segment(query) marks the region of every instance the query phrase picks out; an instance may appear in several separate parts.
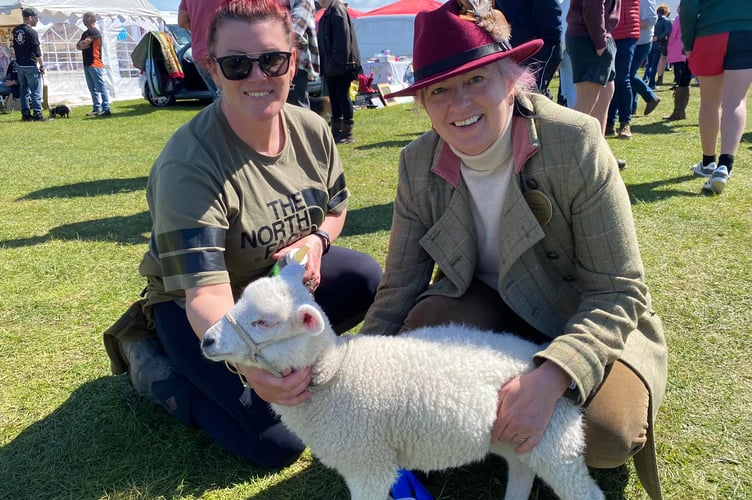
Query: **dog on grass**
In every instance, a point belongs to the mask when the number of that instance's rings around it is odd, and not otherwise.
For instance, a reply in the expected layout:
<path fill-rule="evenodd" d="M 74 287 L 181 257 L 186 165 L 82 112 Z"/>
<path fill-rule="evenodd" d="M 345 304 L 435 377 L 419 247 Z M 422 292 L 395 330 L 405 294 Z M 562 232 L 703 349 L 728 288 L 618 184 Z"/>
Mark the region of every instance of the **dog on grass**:
<path fill-rule="evenodd" d="M 51 118 L 57 118 L 55 117 L 64 118 L 62 117 L 69 118 L 70 116 L 70 108 L 65 105 L 59 105 L 50 109 L 49 113 Z"/>

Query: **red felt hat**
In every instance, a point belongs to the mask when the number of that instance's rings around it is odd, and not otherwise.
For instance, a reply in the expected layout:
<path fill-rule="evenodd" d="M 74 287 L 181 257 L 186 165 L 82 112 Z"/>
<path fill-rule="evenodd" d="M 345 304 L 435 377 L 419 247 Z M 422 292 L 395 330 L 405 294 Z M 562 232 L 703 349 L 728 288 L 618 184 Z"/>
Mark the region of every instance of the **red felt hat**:
<path fill-rule="evenodd" d="M 414 24 L 413 64 L 414 83 L 405 89 L 386 95 L 385 98 L 410 95 L 427 86 L 504 58 L 510 57 L 519 63 L 527 59 L 539 51 L 543 44 L 541 39 L 533 40 L 513 48 L 508 43 L 510 28 L 505 18 L 497 11 L 493 11 L 490 7 L 480 15 L 475 15 L 460 5 L 460 0 L 448 0 L 445 4 L 435 10 L 418 12 Z"/>

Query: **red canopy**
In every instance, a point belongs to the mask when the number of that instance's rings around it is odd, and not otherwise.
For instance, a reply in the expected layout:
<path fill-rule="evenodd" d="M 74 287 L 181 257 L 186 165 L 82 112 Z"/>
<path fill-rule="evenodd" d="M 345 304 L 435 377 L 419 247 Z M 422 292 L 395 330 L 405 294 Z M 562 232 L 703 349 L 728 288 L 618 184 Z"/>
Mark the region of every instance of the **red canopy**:
<path fill-rule="evenodd" d="M 375 9 L 362 14 L 364 16 L 385 15 L 416 14 L 421 11 L 426 10 L 433 10 L 444 4 L 440 1 L 436 0 L 399 0 L 395 2 Z"/>
<path fill-rule="evenodd" d="M 349 15 L 351 19 L 357 18 L 358 17 L 364 15 L 364 12 L 353 9 L 349 7 L 346 7 Z M 325 10 L 324 8 L 318 10 L 315 14 L 315 20 L 318 24 L 318 22 L 322 16 Z"/>

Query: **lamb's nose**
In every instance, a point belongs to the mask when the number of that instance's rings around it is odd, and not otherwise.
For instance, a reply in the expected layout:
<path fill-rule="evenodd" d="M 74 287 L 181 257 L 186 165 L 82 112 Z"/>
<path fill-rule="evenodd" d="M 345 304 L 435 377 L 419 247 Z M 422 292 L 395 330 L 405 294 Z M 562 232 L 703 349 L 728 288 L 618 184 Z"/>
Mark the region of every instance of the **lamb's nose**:
<path fill-rule="evenodd" d="M 214 344 L 215 343 L 215 339 L 211 337 L 204 337 L 201 343 L 202 348 L 206 348 Z"/>

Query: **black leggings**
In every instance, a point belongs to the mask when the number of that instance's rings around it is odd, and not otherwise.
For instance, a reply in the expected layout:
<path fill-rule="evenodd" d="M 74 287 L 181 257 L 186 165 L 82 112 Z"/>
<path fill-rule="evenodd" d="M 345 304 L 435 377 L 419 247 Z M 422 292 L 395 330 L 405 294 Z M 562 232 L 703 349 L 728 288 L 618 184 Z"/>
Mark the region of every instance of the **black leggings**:
<path fill-rule="evenodd" d="M 352 79 L 350 73 L 332 77 L 327 77 L 326 81 L 330 99 L 332 112 L 332 120 L 337 120 L 352 121 L 354 115 L 353 106 L 350 96 L 350 86 Z"/>
<path fill-rule="evenodd" d="M 202 428 L 218 443 L 231 452 L 262 466 L 277 468 L 286 466 L 295 461 L 305 448 L 304 443 L 282 425 L 268 404 L 251 391 L 252 400 L 250 405 L 243 405 L 239 399 L 244 390 L 238 376 L 228 371 L 224 364 L 210 361 L 201 354 L 199 341 L 188 321 L 184 309 L 174 302 L 155 304 L 154 313 L 158 336 L 176 371 L 167 380 L 153 384 L 152 391 L 163 407 L 187 424 Z M 341 333 L 357 325 L 362 319 L 373 300 L 381 274 L 380 265 L 370 256 L 345 248 L 332 246 L 322 260 L 322 281 L 314 296 L 326 313 L 336 331 Z"/>

